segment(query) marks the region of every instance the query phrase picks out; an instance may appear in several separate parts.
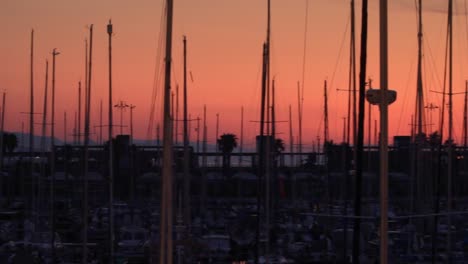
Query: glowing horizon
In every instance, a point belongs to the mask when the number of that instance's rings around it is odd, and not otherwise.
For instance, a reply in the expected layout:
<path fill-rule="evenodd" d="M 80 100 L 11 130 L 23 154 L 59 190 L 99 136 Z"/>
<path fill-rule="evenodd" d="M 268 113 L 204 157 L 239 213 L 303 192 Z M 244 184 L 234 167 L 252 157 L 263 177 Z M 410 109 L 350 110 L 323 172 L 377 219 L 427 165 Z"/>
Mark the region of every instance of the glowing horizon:
<path fill-rule="evenodd" d="M 108 77 L 106 24 L 112 19 L 115 34 L 113 38 L 113 104 L 121 100 L 134 105 L 134 137 L 143 140 L 146 136 L 153 85 L 159 86 L 157 119 L 161 116 L 161 85 L 154 83 L 158 42 L 160 32 L 163 1 L 142 1 L 137 4 L 126 1 L 83 1 L 75 3 L 48 0 L 42 1 L 19 0 L 5 2 L 0 10 L 0 27 L 4 33 L 4 41 L 0 42 L 0 54 L 3 62 L 0 73 L 0 88 L 7 91 L 5 130 L 20 132 L 22 121 L 28 133 L 28 116 L 19 112 L 29 112 L 29 61 L 30 29 L 35 28 L 34 94 L 35 112 L 41 113 L 44 89 L 45 59 L 51 60 L 51 50 L 56 47 L 61 54 L 57 56 L 56 89 L 56 137 L 63 139 L 63 113 L 67 112 L 68 142 L 72 139 L 74 114 L 77 109 L 78 81 L 84 81 L 84 40 L 88 37 L 87 24 L 94 24 L 94 31 L 91 127 L 99 125 L 99 102 L 103 100 L 103 118 L 107 120 Z M 262 45 L 266 35 L 266 1 L 246 1 L 224 2 L 208 0 L 193 1 L 175 1 L 175 8 L 173 42 L 173 88 L 178 84 L 182 92 L 182 36 L 186 34 L 188 43 L 188 70 L 194 78 L 188 78 L 189 98 L 189 112 L 192 118 L 203 117 L 203 104 L 208 106 L 208 142 L 214 142 L 216 113 L 220 114 L 220 134 L 233 133 L 240 136 L 240 108 L 244 107 L 245 144 L 253 144 L 258 125 L 254 121 L 259 119 Z M 349 1 L 309 0 L 305 77 L 303 144 L 309 146 L 323 135 L 323 81 L 328 79 L 329 95 L 329 127 L 331 140 L 341 142 L 343 127 L 342 117 L 347 115 L 347 93 L 336 91 L 348 87 L 349 35 Z M 305 1 L 278 1 L 272 0 L 272 60 L 271 73 L 276 82 L 277 96 L 277 120 L 285 121 L 289 119 L 288 106 L 292 106 L 294 132 L 297 136 L 297 82 L 302 81 L 305 21 Z M 389 136 L 410 134 L 411 115 L 414 111 L 416 84 L 417 24 L 414 6 L 402 0 L 389 2 L 389 36 L 390 42 L 389 87 L 398 91 L 398 99 L 390 108 Z M 446 4 L 431 0 L 424 2 L 424 80 L 425 104 L 434 103 L 440 107 L 441 97 L 429 90 L 442 91 L 446 26 Z M 468 64 L 466 15 L 461 0 L 455 6 L 458 15 L 454 17 L 454 92 L 464 92 L 465 81 L 464 70 Z M 369 6 L 368 74 L 376 88 L 379 82 L 378 33 L 378 4 L 373 2 Z M 454 139 L 460 143 L 463 115 L 463 96 L 454 96 Z M 360 27 L 360 1 L 356 1 L 356 58 L 359 63 Z M 278 137 L 289 143 L 289 123 L 277 123 Z M 120 112 L 114 108 L 114 124 L 120 124 Z M 191 123 L 191 141 L 196 138 L 195 123 Z M 378 116 L 378 107 L 372 107 L 373 119 Z M 438 114 L 433 111 L 433 124 L 438 124 Z M 123 118 L 126 126 L 129 121 L 128 110 Z M 36 125 L 34 134 L 39 135 L 41 125 Z M 35 115 L 35 123 L 41 122 L 41 115 Z M 155 138 L 157 120 L 152 132 Z M 367 115 L 364 127 L 367 132 Z M 429 123 L 429 112 L 426 118 Z"/>

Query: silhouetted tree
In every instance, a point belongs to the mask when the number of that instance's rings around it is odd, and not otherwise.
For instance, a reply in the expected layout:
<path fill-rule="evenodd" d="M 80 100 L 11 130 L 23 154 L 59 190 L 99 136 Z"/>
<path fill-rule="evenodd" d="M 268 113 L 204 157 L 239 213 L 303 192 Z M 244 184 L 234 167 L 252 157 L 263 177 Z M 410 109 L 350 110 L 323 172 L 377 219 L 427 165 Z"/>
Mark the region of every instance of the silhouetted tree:
<path fill-rule="evenodd" d="M 285 150 L 285 145 L 283 139 L 278 138 L 278 139 L 275 140 L 275 149 L 274 149 L 276 154 L 278 155 L 279 154 Z"/>
<path fill-rule="evenodd" d="M 439 145 L 441 141 L 440 136 L 437 131 L 429 135 L 428 140 L 429 145 L 433 147 L 435 147 Z"/>
<path fill-rule="evenodd" d="M 237 136 L 233 134 L 229 133 L 228 133 L 221 135 L 219 139 L 217 140 L 218 150 L 222 152 L 223 156 L 223 168 L 226 172 L 230 167 L 230 158 L 231 154 L 233 151 L 237 146 Z"/>

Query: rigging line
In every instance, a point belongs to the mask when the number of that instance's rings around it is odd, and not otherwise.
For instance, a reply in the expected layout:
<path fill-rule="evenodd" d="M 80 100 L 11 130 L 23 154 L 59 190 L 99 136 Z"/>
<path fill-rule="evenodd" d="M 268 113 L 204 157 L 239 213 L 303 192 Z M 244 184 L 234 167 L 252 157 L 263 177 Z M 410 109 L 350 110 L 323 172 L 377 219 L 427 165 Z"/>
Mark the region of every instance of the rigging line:
<path fill-rule="evenodd" d="M 330 80 L 330 87 L 333 87 L 336 74 L 339 64 L 341 60 L 345 42 L 349 27 L 350 21 L 350 15 L 348 15 L 347 24 L 346 22 L 345 28 L 341 42 L 340 47 L 336 61 L 334 67 L 331 79 Z M 317 132 L 317 134 L 320 134 L 321 126 L 321 122 L 323 118 L 323 115 L 322 118 L 320 120 L 319 126 Z M 330 89 L 330 94 L 335 91 L 332 89 Z"/>
<path fill-rule="evenodd" d="M 437 73 L 437 69 L 435 65 L 435 61 L 431 48 L 430 43 L 427 41 L 425 41 L 425 46 L 427 46 L 427 49 L 429 53 L 429 59 L 430 63 L 429 64 L 431 67 L 431 76 L 433 81 L 437 83 L 436 85 L 437 87 L 442 87 L 443 85 L 438 74 Z M 440 125 L 435 127 L 437 132 L 437 129 L 440 133 Z M 431 102 L 435 102 L 435 100 L 431 95 Z M 441 121 L 441 117 L 439 114 L 439 122 Z M 437 89 L 438 90 L 440 88 L 437 88 Z M 433 94 L 431 93 L 430 93 L 428 94 Z"/>
<path fill-rule="evenodd" d="M 339 63 L 341 60 L 345 42 L 347 33 L 348 33 L 348 28 L 350 21 L 349 17 L 348 16 L 346 27 L 345 25 L 345 30 L 343 35 L 339 51 L 336 62 L 335 63 L 333 72 L 332 76 L 330 80 L 330 87 L 333 87 L 336 74 Z M 333 91 L 332 89 L 329 90 Z"/>
<path fill-rule="evenodd" d="M 149 121 L 148 123 L 146 139 L 150 141 L 153 133 L 153 128 L 155 117 L 155 107 L 158 95 L 158 90 L 160 82 L 161 75 L 159 74 L 161 66 L 162 65 L 161 60 L 163 37 L 163 29 L 165 24 L 164 20 L 165 16 L 166 5 L 163 4 L 160 17 L 161 17 L 160 26 L 158 37 L 156 55 L 156 62 L 154 75 L 153 82 L 153 86 L 150 107 Z"/>
<path fill-rule="evenodd" d="M 415 59 L 413 59 L 410 66 L 410 70 L 408 74 L 407 82 L 406 83 L 406 88 L 403 90 L 405 91 L 404 93 L 402 105 L 403 105 L 403 109 L 400 113 L 399 120 L 398 122 L 396 132 L 397 130 L 397 135 L 399 133 L 402 120 L 403 116 L 406 116 L 407 104 L 408 93 L 410 84 L 410 81 L 412 81 L 411 75 L 412 77 L 414 72 L 413 72 L 415 61 Z"/>
<path fill-rule="evenodd" d="M 247 106 L 248 107 L 244 106 L 244 117 L 245 119 L 248 113 L 247 109 L 253 109 L 250 107 L 254 106 L 254 113 L 253 111 L 254 116 L 259 116 L 260 114 L 258 109 L 260 108 L 260 100 L 261 85 L 260 78 L 262 70 L 262 60 L 259 60 L 257 70 L 258 68 L 255 80 L 252 85 L 253 89 L 251 89 L 251 94 L 250 94 Z M 247 137 L 253 134 L 256 133 L 258 127 L 253 128 L 246 123 L 244 125 L 244 138 L 249 138 Z M 247 140 L 245 140 L 244 145 L 245 147 L 247 142 L 250 142 Z M 254 130 L 256 132 L 251 132 Z"/>
<path fill-rule="evenodd" d="M 422 64 L 423 70 L 423 72 L 427 74 L 425 74 L 423 75 L 425 84 L 423 88 L 424 90 L 425 99 L 428 99 L 424 101 L 427 102 L 425 103 L 432 102 L 432 98 L 430 90 L 434 90 L 430 88 L 433 86 L 433 85 L 431 81 L 430 82 L 430 77 L 427 73 L 430 72 L 430 66 L 425 58 L 424 54 L 423 57 L 423 61 L 422 59 L 423 65 Z M 423 42 L 423 46 L 424 48 L 424 44 Z"/>
<path fill-rule="evenodd" d="M 443 84 L 442 99 L 441 110 L 440 131 L 440 140 L 443 141 L 443 135 L 445 108 L 445 98 L 447 81 L 448 63 L 448 55 L 449 49 L 448 45 L 449 41 L 449 36 L 448 31 L 449 33 L 449 27 L 451 26 L 449 22 L 447 22 L 447 28 L 446 41 L 445 50 L 444 71 Z"/>
<path fill-rule="evenodd" d="M 163 29 L 165 25 L 165 11 L 164 13 L 165 7 L 163 7 L 161 11 L 161 17 L 160 28 L 158 38 L 156 54 L 156 62 L 153 83 L 153 92 L 151 100 L 150 117 L 149 115 L 150 120 L 148 125 L 147 136 L 148 141 L 151 139 L 155 117 L 155 113 L 156 109 L 155 106 L 157 101 L 158 93 L 159 89 L 161 89 L 162 85 L 161 81 L 163 65 L 163 60 L 161 60 L 162 51 L 163 47 Z"/>

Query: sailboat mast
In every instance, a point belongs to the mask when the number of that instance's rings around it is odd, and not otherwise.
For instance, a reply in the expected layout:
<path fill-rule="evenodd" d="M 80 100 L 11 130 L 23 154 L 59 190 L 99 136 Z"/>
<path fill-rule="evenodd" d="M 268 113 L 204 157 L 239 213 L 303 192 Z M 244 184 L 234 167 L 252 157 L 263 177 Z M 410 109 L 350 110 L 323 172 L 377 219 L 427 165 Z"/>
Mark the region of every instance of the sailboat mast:
<path fill-rule="evenodd" d="M 163 134 L 163 160 L 162 175 L 161 226 L 160 230 L 161 234 L 160 240 L 160 264 L 172 264 L 173 255 L 172 234 L 172 190 L 173 186 L 172 163 L 172 149 L 173 145 L 172 136 L 172 129 L 173 125 L 171 121 L 170 109 L 171 75 L 172 49 L 172 34 L 173 12 L 173 0 L 167 0 L 166 4 L 167 16 L 166 26 L 165 65 L 164 101 L 163 121 L 164 119 Z"/>
<path fill-rule="evenodd" d="M 42 129 L 41 142 L 41 149 L 43 153 L 45 152 L 46 148 L 46 142 L 45 138 L 46 134 L 47 106 L 48 86 L 48 60 L 46 60 L 46 65 L 45 84 L 44 98 L 43 111 Z"/>
<path fill-rule="evenodd" d="M 199 153 L 200 149 L 199 150 L 200 144 L 200 118 L 201 117 L 197 116 L 197 139 L 196 148 L 196 152 Z"/>
<path fill-rule="evenodd" d="M 372 171 L 371 170 L 371 163 L 372 155 L 371 151 L 372 141 L 371 137 L 372 133 L 372 121 L 371 123 L 372 117 L 372 105 L 369 101 L 368 106 L 368 151 L 368 161 L 367 159 L 368 167 L 368 172 Z M 372 81 L 373 80 L 369 79 L 369 89 L 372 89 Z"/>
<path fill-rule="evenodd" d="M 180 119 L 179 118 L 179 87 L 177 84 L 176 88 L 175 99 L 175 115 L 174 119 L 175 135 L 175 145 L 178 145 L 179 129 L 179 123 L 178 123 Z M 184 80 L 184 87 L 185 85 L 185 78 Z"/>
<path fill-rule="evenodd" d="M 81 126 L 80 128 L 81 118 L 81 81 L 79 81 L 78 84 L 78 116 L 77 125 L 76 127 L 77 131 L 75 135 L 76 139 L 78 145 L 81 144 L 80 140 Z M 87 76 L 87 71 L 86 74 Z M 86 78 L 87 80 L 87 77 Z"/>
<path fill-rule="evenodd" d="M 109 180 L 108 184 L 109 198 L 108 196 L 109 204 L 109 253 L 112 263 L 114 255 L 114 210 L 113 206 L 114 194 L 114 167 L 113 163 L 114 159 L 113 130 L 113 108 L 112 85 L 112 43 L 113 25 L 110 19 L 107 26 L 108 40 L 108 60 L 109 74 L 108 78 L 109 83 L 108 122 L 109 123 L 108 130 L 109 157 Z"/>
<path fill-rule="evenodd" d="M 385 100 L 380 103 L 380 180 L 380 209 L 381 213 L 380 220 L 380 264 L 388 264 L 388 104 Z M 380 0 L 379 10 L 380 44 L 380 87 L 382 94 L 387 94 L 388 90 L 388 0 Z M 365 1 L 367 6 L 367 0 L 363 0 Z"/>
<path fill-rule="evenodd" d="M 206 105 L 204 105 L 203 110 L 203 120 L 202 151 L 202 161 L 201 180 L 202 184 L 201 185 L 201 198 L 202 196 L 201 203 L 201 207 L 202 213 L 205 209 L 206 197 L 207 188 L 206 190 L 206 177 L 205 172 L 206 174 L 207 160 L 206 154 L 207 152 L 207 134 L 206 113 Z"/>
<path fill-rule="evenodd" d="M 294 140 L 293 136 L 292 119 L 292 112 L 291 105 L 289 105 L 289 136 L 290 154 L 290 166 L 293 166 L 294 160 L 293 151 L 294 153 Z"/>
<path fill-rule="evenodd" d="M 422 69 L 422 42 L 423 38 L 422 17 L 422 0 L 419 0 L 418 3 L 418 55 L 417 78 L 417 85 L 416 108 L 416 115 L 417 121 L 416 119 L 417 131 L 417 139 L 422 136 L 423 132 L 423 113 L 424 109 L 423 94 Z"/>
<path fill-rule="evenodd" d="M 73 135 L 73 144 L 76 145 L 77 143 L 77 113 L 75 110 L 74 115 L 74 120 Z"/>
<path fill-rule="evenodd" d="M 302 146 L 302 114 L 301 95 L 300 84 L 298 81 L 297 85 L 298 91 L 298 133 L 299 133 L 298 138 L 298 149 L 299 157 L 297 162 L 299 166 L 301 162 Z"/>
<path fill-rule="evenodd" d="M 263 48 L 263 56 L 262 79 L 261 102 L 260 117 L 260 121 L 259 150 L 258 148 L 259 156 L 258 174 L 257 195 L 257 228 L 256 233 L 255 256 L 255 264 L 258 264 L 259 258 L 260 249 L 259 244 L 260 240 L 261 218 L 260 214 L 262 191 L 263 178 L 264 168 L 264 153 L 265 155 L 264 146 L 264 126 L 265 120 L 266 90 L 267 86 L 266 84 L 267 78 L 266 69 L 267 45 L 268 44 L 264 43 Z"/>
<path fill-rule="evenodd" d="M 29 120 L 30 124 L 29 137 L 29 154 L 31 158 L 32 158 L 34 147 L 34 94 L 34 75 L 33 71 L 34 65 L 34 30 L 32 30 L 31 32 L 31 36 L 30 57 L 30 109 L 29 113 L 30 117 Z"/>
<path fill-rule="evenodd" d="M 206 115 L 207 117 L 206 105 L 204 105 L 203 112 L 203 133 L 202 152 L 205 154 L 206 154 L 207 150 L 207 128 Z M 207 160 L 206 156 L 207 155 L 203 155 L 202 162 L 202 166 L 205 167 L 207 166 Z"/>
<path fill-rule="evenodd" d="M 67 115 L 65 110 L 64 112 L 64 145 L 68 144 L 67 143 Z"/>
<path fill-rule="evenodd" d="M 53 58 L 52 67 L 52 98 L 51 121 L 51 169 L 50 167 L 51 173 L 51 184 L 50 188 L 51 202 L 51 243 L 52 259 L 55 260 L 55 207 L 55 149 L 55 74 L 56 56 L 60 54 L 54 47 L 52 54 Z"/>
<path fill-rule="evenodd" d="M 327 82 L 325 79 L 324 84 L 324 144 L 328 144 L 327 143 L 329 140 L 329 132 L 328 108 L 328 103 L 327 86 Z"/>
<path fill-rule="evenodd" d="M 218 138 L 219 136 L 219 113 L 216 113 L 216 131 L 215 136 L 216 148 L 215 152 L 218 152 L 219 150 Z M 217 154 L 216 157 L 216 166 L 219 166 L 219 158 Z"/>
<path fill-rule="evenodd" d="M 357 116 L 356 93 L 357 93 L 356 86 L 356 59 L 355 36 L 355 1 L 351 0 L 351 26 L 350 35 L 351 33 L 350 42 L 350 77 L 351 87 L 353 106 L 353 135 L 354 155 L 356 155 L 356 144 L 357 122 Z M 348 135 L 348 144 L 349 142 L 349 134 Z M 349 128 L 347 132 L 349 133 Z M 349 125 L 349 120 L 348 123 Z"/>
<path fill-rule="evenodd" d="M 448 166 L 447 189 L 447 225 L 451 227 L 452 218 L 451 214 L 452 208 L 452 194 L 453 158 L 453 0 L 449 0 L 448 14 L 449 53 L 449 105 L 448 103 L 449 111 L 448 146 Z M 452 258 L 451 254 L 452 246 L 452 236 L 450 228 L 448 228 L 447 235 L 447 255 L 450 263 Z"/>
<path fill-rule="evenodd" d="M 468 81 L 465 81 L 465 89 L 464 106 L 463 125 L 463 134 L 462 132 L 463 138 L 463 145 L 465 148 L 466 151 L 467 143 L 467 137 L 468 119 L 468 108 L 467 110 L 468 104 Z"/>
<path fill-rule="evenodd" d="M 239 166 L 241 166 L 242 162 L 243 144 L 244 130 L 243 126 L 244 120 L 244 108 L 242 105 L 241 110 L 241 116 L 240 133 L 239 155 Z"/>
<path fill-rule="evenodd" d="M 103 102 L 101 98 L 100 103 L 100 122 L 99 126 L 100 130 L 99 137 L 99 144 L 101 145 L 104 143 L 102 142 L 103 136 Z"/>
<path fill-rule="evenodd" d="M 88 170 L 89 166 L 88 162 L 89 154 L 88 150 L 90 127 L 89 128 L 90 120 L 90 101 L 91 97 L 90 93 L 91 89 L 92 67 L 92 56 L 93 34 L 93 26 L 91 23 L 89 30 L 90 37 L 89 42 L 89 60 L 88 58 L 88 53 L 86 61 L 88 62 L 86 77 L 87 75 L 87 82 L 85 86 L 85 92 L 84 127 L 84 156 L 83 179 L 83 221 L 83 228 L 82 232 L 83 240 L 83 246 L 82 264 L 86 264 L 88 260 L 88 220 Z M 108 209 L 111 210 L 112 206 Z"/>
<path fill-rule="evenodd" d="M 184 80 L 183 95 L 183 136 L 184 140 L 183 144 L 184 148 L 184 185 L 184 222 L 187 227 L 187 231 L 190 232 L 191 219 L 190 192 L 190 184 L 191 180 L 190 174 L 190 170 L 189 166 L 191 162 L 189 153 L 188 116 L 187 86 L 187 40 L 185 35 L 183 38 L 183 50 L 184 64 L 183 75 Z"/>

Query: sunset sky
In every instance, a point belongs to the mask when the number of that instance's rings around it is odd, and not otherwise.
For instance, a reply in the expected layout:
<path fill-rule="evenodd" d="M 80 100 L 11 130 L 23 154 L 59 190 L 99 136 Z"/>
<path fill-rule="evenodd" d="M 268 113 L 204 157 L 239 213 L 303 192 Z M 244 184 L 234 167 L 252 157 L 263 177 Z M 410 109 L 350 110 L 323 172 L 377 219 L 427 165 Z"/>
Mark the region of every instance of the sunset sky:
<path fill-rule="evenodd" d="M 159 89 L 157 112 L 158 121 L 161 115 L 161 82 L 155 84 L 156 57 L 164 4 L 164 0 L 149 0 L 131 1 L 126 0 L 72 1 L 50 0 L 3 0 L 0 4 L 0 30 L 2 37 L 0 43 L 0 89 L 7 91 L 7 100 L 5 129 L 9 131 L 21 131 L 22 121 L 27 132 L 29 124 L 27 115 L 20 113 L 29 111 L 30 31 L 35 29 L 34 70 L 35 112 L 41 113 L 44 93 L 45 59 L 52 61 L 51 51 L 55 47 L 61 54 L 57 56 L 56 87 L 56 135 L 63 140 L 63 114 L 67 111 L 68 141 L 72 139 L 74 114 L 77 109 L 78 81 L 84 81 L 85 38 L 89 38 L 87 25 L 94 24 L 92 96 L 92 126 L 99 126 L 99 101 L 103 99 L 105 120 L 107 116 L 108 92 L 107 40 L 106 25 L 111 18 L 114 26 L 113 49 L 113 62 L 114 104 L 121 100 L 137 106 L 134 110 L 135 138 L 146 139 L 153 86 Z M 203 115 L 203 104 L 208 110 L 209 141 L 214 142 L 216 112 L 220 114 L 220 134 L 227 132 L 240 135 L 240 108 L 245 107 L 245 141 L 252 143 L 259 124 L 251 122 L 259 119 L 261 75 L 262 45 L 266 36 L 266 0 L 174 0 L 173 64 L 173 87 L 179 83 L 182 95 L 182 37 L 186 34 L 188 43 L 188 71 L 192 72 L 193 81 L 189 79 L 189 110 L 192 118 Z M 323 139 L 323 82 L 328 79 L 330 135 L 335 142 L 341 142 L 343 127 L 342 117 L 346 116 L 347 92 L 336 92 L 337 88 L 348 90 L 349 33 L 349 0 L 309 0 L 306 52 L 303 139 L 308 148 L 319 135 Z M 288 121 L 288 106 L 292 104 L 294 130 L 297 135 L 297 82 L 302 81 L 306 7 L 306 0 L 272 0 L 272 32 L 271 75 L 275 76 L 277 92 L 277 120 Z M 389 135 L 410 135 L 410 124 L 415 102 L 417 51 L 417 21 L 414 0 L 390 0 L 389 5 L 389 87 L 398 91 L 398 99 L 390 108 Z M 424 0 L 424 74 L 425 105 L 432 103 L 440 107 L 442 97 L 428 90 L 442 90 L 446 30 L 447 26 L 447 1 Z M 454 37 L 454 92 L 464 91 L 468 61 L 468 32 L 465 0 L 455 0 Z M 377 88 L 379 83 L 378 30 L 378 1 L 369 1 L 368 75 Z M 454 131 L 456 140 L 461 141 L 463 113 L 463 95 L 456 95 L 454 99 Z M 361 1 L 357 1 L 357 61 L 359 56 Z M 289 141 L 289 123 L 279 123 L 277 129 L 281 138 Z M 120 112 L 114 110 L 115 123 L 119 124 Z M 124 124 L 129 125 L 129 111 L 124 113 Z M 437 124 L 438 112 L 434 110 L 432 123 Z M 194 140 L 196 123 L 192 123 L 191 136 Z M 374 106 L 372 119 L 377 118 L 378 109 Z M 41 115 L 35 115 L 36 123 L 41 122 Z M 35 125 L 36 135 L 40 130 L 40 125 Z"/>

